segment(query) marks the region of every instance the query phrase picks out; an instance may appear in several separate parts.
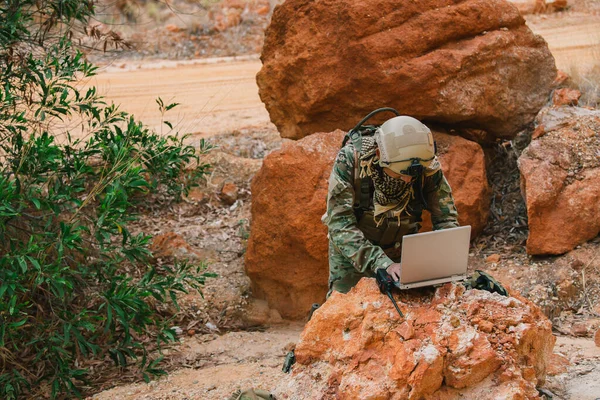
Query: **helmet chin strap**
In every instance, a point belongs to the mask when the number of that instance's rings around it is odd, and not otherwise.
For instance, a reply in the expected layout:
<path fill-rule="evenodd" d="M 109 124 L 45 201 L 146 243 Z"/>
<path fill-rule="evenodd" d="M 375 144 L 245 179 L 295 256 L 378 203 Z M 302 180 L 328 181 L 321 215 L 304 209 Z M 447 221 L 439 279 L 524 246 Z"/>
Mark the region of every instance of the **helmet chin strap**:
<path fill-rule="evenodd" d="M 413 186 L 413 190 L 415 195 L 422 204 L 424 208 L 427 208 L 427 202 L 425 198 L 423 193 L 424 167 L 417 158 L 413 158 L 410 165 L 407 170 L 408 174 L 409 175 L 414 177 Z"/>

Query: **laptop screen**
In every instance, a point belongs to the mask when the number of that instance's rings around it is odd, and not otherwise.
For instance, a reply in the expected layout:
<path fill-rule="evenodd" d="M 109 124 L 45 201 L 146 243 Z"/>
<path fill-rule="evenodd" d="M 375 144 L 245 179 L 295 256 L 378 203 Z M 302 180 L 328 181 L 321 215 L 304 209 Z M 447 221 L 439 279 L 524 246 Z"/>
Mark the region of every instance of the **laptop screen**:
<path fill-rule="evenodd" d="M 461 227 L 453 228 L 404 236 L 402 244 L 402 266 L 400 284 L 408 284 L 466 274 L 467 270 L 471 227 L 466 225 Z"/>

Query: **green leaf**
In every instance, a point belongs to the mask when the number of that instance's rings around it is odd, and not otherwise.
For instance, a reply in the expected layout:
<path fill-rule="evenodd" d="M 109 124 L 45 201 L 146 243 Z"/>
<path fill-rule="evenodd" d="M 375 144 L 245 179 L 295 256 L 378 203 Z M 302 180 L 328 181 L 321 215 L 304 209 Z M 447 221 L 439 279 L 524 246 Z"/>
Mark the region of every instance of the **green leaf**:
<path fill-rule="evenodd" d="M 27 269 L 27 264 L 24 258 L 22 257 L 17 257 L 18 262 L 21 268 L 21 272 L 24 273 L 26 273 Z"/>

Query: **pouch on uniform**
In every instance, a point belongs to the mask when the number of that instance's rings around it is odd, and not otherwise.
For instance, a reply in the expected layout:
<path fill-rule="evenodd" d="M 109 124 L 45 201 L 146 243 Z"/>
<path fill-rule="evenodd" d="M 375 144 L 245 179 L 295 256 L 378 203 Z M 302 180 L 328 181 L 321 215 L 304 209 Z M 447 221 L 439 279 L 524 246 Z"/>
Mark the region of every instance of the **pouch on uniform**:
<path fill-rule="evenodd" d="M 494 293 L 494 292 L 504 296 L 508 296 L 508 293 L 504 287 L 496 280 L 492 276 L 485 272 L 480 270 L 476 270 L 470 278 L 464 281 L 464 284 L 467 289 L 474 289 L 485 290 Z"/>
<path fill-rule="evenodd" d="M 271 394 L 263 390 L 256 389 L 249 389 L 244 391 L 238 390 L 231 395 L 227 400 L 275 400 L 275 397 Z"/>

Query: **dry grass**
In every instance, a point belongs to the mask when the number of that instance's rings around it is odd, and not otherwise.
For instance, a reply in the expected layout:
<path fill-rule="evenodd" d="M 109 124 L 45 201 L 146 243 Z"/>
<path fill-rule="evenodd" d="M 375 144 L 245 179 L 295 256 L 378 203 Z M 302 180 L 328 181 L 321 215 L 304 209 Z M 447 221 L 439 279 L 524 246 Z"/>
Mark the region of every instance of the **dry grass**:
<path fill-rule="evenodd" d="M 593 67 L 583 70 L 576 65 L 575 65 L 567 72 L 571 78 L 571 82 L 570 86 L 574 87 L 582 93 L 579 103 L 580 106 L 584 106 L 596 108 L 600 107 L 600 61 Z"/>
<path fill-rule="evenodd" d="M 572 59 L 565 71 L 571 78 L 568 85 L 580 91 L 582 95 L 579 101 L 579 105 L 596 108 L 600 107 L 600 34 L 596 33 L 590 35 L 588 43 L 596 43 L 578 57 Z"/>

